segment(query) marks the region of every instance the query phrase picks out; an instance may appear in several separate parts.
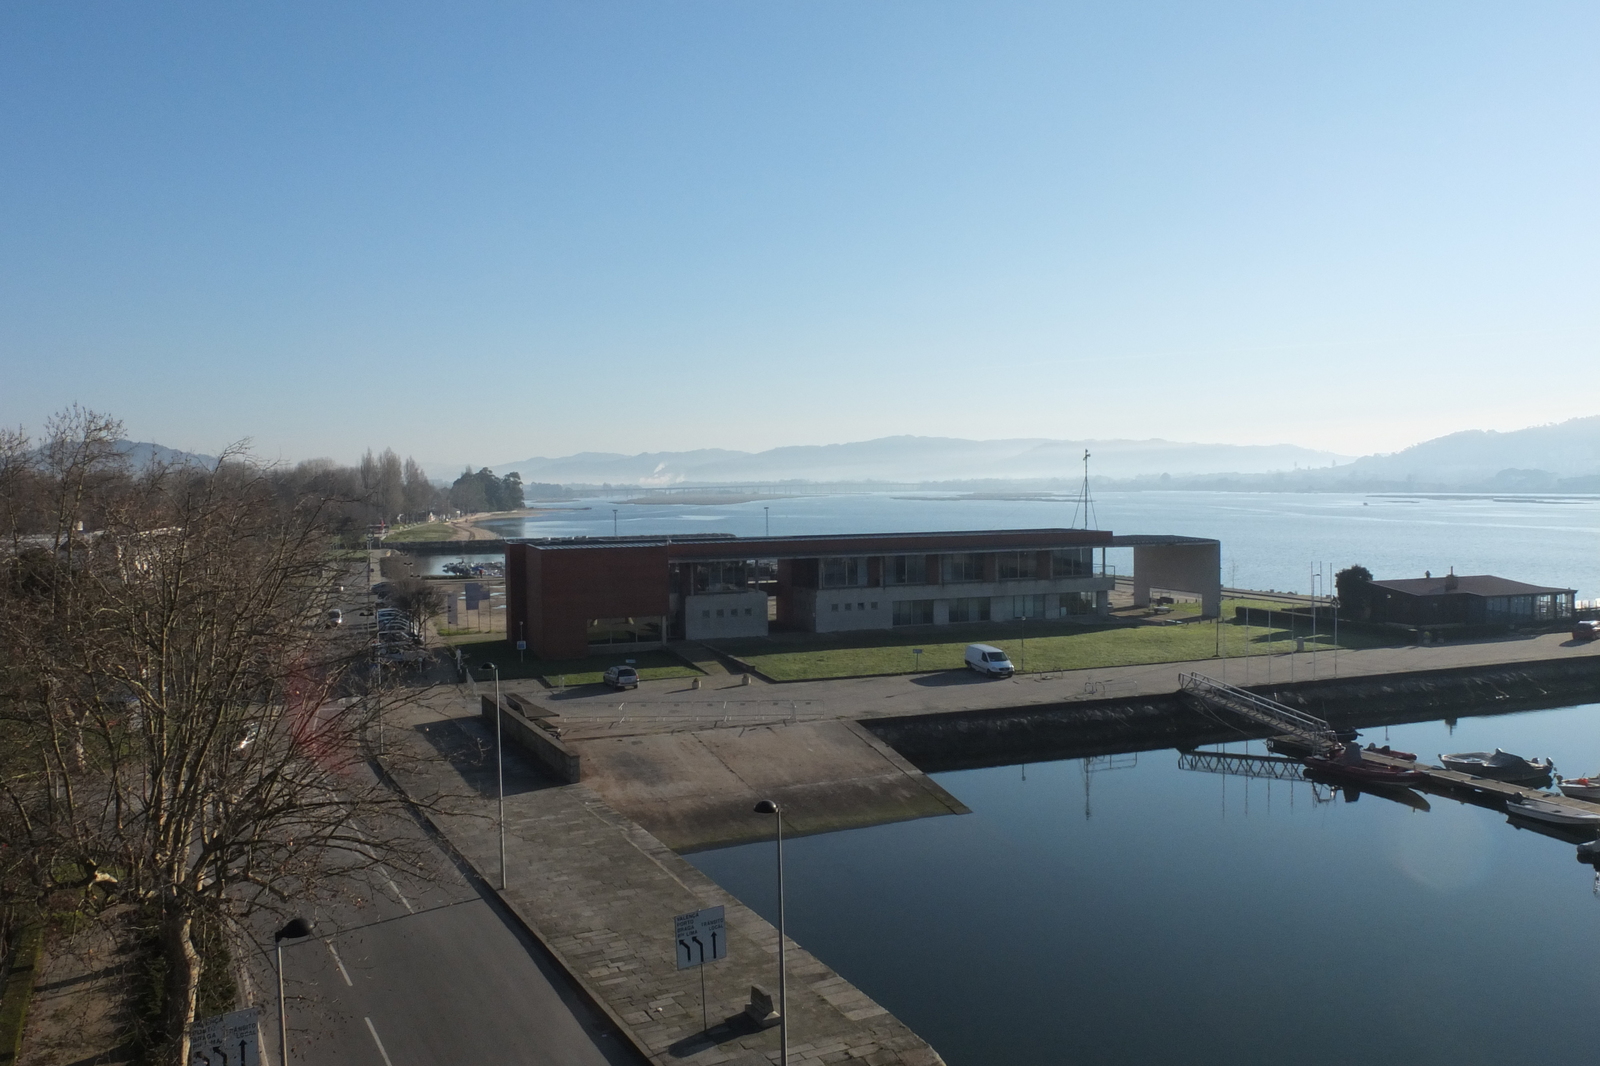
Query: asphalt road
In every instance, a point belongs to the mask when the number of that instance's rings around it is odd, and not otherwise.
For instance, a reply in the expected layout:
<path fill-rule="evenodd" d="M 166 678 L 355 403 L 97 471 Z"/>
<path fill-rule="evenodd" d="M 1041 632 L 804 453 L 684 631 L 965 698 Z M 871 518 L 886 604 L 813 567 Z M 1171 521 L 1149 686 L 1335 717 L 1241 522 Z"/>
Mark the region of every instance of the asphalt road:
<path fill-rule="evenodd" d="M 312 939 L 284 944 L 290 1057 L 295 1066 L 422 1066 L 463 1062 L 563 1066 L 638 1066 L 643 1060 L 588 1002 L 490 892 L 457 867 L 420 825 L 409 822 L 384 828 L 428 844 L 432 872 L 413 876 L 387 866 L 346 876 L 346 901 L 309 911 L 316 928 Z M 263 1005 L 262 1028 L 268 1054 L 274 1057 L 278 1044 L 275 988 L 270 954 L 251 967 L 255 1002 Z M 464 736 L 467 751 L 480 747 Z"/>

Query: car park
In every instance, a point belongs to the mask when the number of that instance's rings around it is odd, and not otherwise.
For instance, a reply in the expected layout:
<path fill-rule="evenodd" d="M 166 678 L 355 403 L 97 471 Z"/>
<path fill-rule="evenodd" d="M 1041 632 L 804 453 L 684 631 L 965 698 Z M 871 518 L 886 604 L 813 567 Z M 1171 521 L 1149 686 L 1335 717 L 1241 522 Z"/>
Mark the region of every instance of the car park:
<path fill-rule="evenodd" d="M 639 680 L 637 672 L 633 666 L 620 665 L 608 668 L 603 675 L 604 683 L 616 689 L 632 689 L 637 687 Z"/>
<path fill-rule="evenodd" d="M 989 678 L 1009 678 L 1014 674 L 1014 668 L 1004 651 L 996 647 L 984 644 L 970 644 L 965 649 L 965 663 L 968 668 Z"/>

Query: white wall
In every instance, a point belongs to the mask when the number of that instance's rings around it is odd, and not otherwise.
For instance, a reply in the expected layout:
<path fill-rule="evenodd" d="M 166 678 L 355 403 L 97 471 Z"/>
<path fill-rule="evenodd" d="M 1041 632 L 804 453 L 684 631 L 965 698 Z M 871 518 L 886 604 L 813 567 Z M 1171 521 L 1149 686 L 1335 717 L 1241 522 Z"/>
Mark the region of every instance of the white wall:
<path fill-rule="evenodd" d="M 699 640 L 768 635 L 767 594 L 756 589 L 734 592 L 691 595 L 685 598 L 685 637 L 691 640 Z"/>
<path fill-rule="evenodd" d="M 897 590 L 878 587 L 823 588 L 816 591 L 815 632 L 834 632 L 851 630 L 891 628 L 893 618 L 892 599 L 909 597 L 890 595 Z"/>

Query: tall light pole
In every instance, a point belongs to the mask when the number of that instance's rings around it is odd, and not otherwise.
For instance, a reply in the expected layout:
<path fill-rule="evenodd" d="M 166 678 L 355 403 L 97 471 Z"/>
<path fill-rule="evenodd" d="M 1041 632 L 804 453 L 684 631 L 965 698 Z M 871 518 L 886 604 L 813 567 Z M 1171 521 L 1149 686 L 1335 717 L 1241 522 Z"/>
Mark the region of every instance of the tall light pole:
<path fill-rule="evenodd" d="M 497 770 L 497 786 L 499 853 L 502 891 L 507 888 L 507 870 L 505 836 L 504 799 L 504 774 L 502 734 L 502 714 L 500 698 L 500 676 L 497 664 L 487 663 L 481 668 L 493 671 L 495 680 L 495 735 Z"/>
<path fill-rule="evenodd" d="M 289 1061 L 283 968 L 282 943 L 284 939 L 302 939 L 312 934 L 312 924 L 302 917 L 297 917 L 292 919 L 274 934 L 277 970 L 278 990 L 278 1009 L 280 1036 L 280 1057 L 282 1066 L 288 1066 Z"/>
<path fill-rule="evenodd" d="M 782 807 L 771 800 L 761 800 L 754 807 L 755 813 L 775 815 L 776 822 L 779 952 L 779 984 L 780 1066 L 788 1066 L 786 982 L 784 879 L 782 840 Z"/>
<path fill-rule="evenodd" d="M 618 535 L 618 509 L 613 508 L 614 532 L 614 537 Z"/>
<path fill-rule="evenodd" d="M 770 506 L 763 506 L 765 525 L 765 535 L 770 536 Z"/>

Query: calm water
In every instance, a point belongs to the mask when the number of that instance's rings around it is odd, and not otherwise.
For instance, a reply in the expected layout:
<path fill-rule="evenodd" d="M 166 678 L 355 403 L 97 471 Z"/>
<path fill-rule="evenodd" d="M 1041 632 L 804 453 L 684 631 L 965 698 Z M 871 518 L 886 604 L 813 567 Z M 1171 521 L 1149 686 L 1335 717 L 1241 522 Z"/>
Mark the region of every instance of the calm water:
<path fill-rule="evenodd" d="M 1600 906 L 1593 869 L 1577 863 L 1572 845 L 1512 827 L 1501 814 L 1433 796 L 1426 812 L 1366 794 L 1353 804 L 1307 784 L 1269 783 L 1179 770 L 1177 753 L 1163 750 L 1086 764 L 1078 760 L 937 775 L 974 813 L 793 840 L 786 844 L 789 933 L 927 1038 L 955 1066 L 1042 1063 L 1324 1064 L 1594 1062 L 1600 983 Z M 1600 767 L 1600 704 L 1477 720 L 1392 727 L 1387 739 L 1422 754 L 1496 747 L 1552 758 L 1571 777 Z M 776 920 L 772 846 L 767 843 L 693 855 L 690 860 L 769 919 Z"/>
<path fill-rule="evenodd" d="M 1577 588 L 1581 599 L 1600 595 L 1600 497 L 1406 498 L 1349 494 L 1110 492 L 1095 497 L 1096 526 L 1121 533 L 1171 533 L 1220 539 L 1225 583 L 1234 586 L 1304 592 L 1311 590 L 1310 568 L 1321 562 L 1326 570 L 1361 562 L 1380 578 L 1421 577 L 1424 572 L 1491 573 L 1533 583 Z M 918 493 L 838 495 L 769 500 L 771 531 L 775 535 L 1065 526 L 1073 523 L 1073 500 L 972 500 Z M 507 536 L 630 535 L 703 532 L 761 535 L 766 527 L 762 503 L 703 506 L 588 500 L 573 507 L 496 525 Z M 1123 574 L 1131 571 L 1131 552 L 1111 552 L 1110 558 Z"/>

